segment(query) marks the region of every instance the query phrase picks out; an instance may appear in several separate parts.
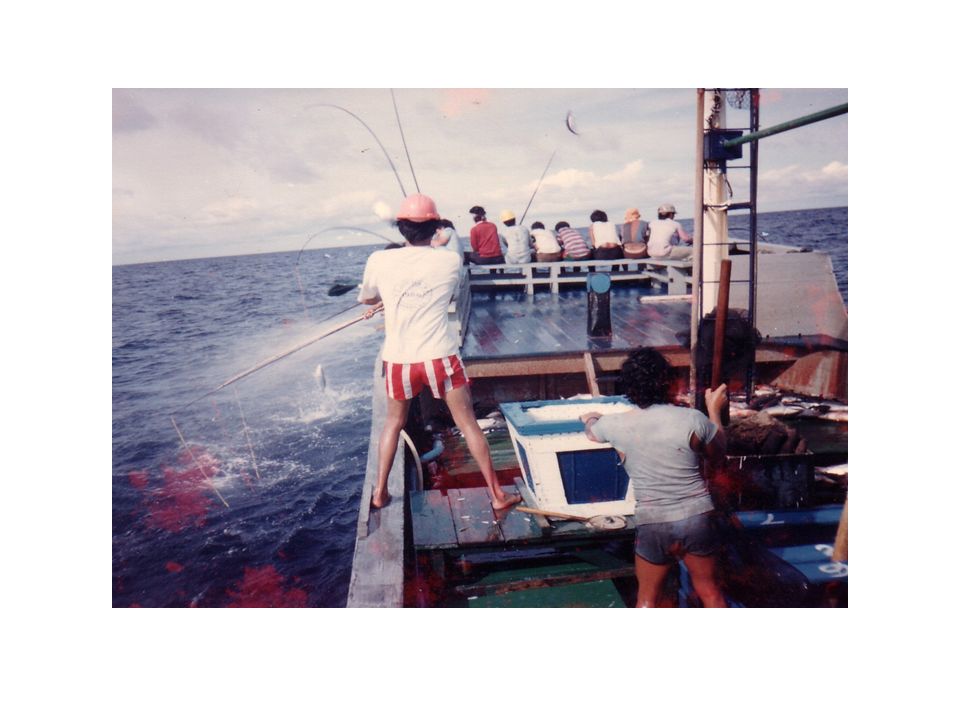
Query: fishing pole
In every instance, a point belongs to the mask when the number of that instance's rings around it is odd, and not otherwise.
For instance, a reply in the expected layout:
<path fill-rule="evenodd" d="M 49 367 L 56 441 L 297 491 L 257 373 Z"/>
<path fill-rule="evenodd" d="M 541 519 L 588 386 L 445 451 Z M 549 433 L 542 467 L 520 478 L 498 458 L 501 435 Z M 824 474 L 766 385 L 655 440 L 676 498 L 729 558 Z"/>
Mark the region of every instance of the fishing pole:
<path fill-rule="evenodd" d="M 406 143 L 395 96 L 393 89 L 390 89 L 391 96 L 400 133 L 402 142 L 408 161 L 418 194 L 420 190 L 410 156 L 408 148 Z"/>
<path fill-rule="evenodd" d="M 271 364 L 297 352 L 320 340 L 361 321 L 370 317 L 383 310 L 382 306 L 366 311 L 363 315 L 348 321 L 318 336 L 265 360 L 253 367 L 232 377 L 215 388 L 201 395 L 182 406 L 175 412 L 181 412 L 195 403 Z M 190 457 L 197 466 L 207 483 L 224 505 L 229 508 L 229 504 L 222 495 L 195 456 L 192 449 L 187 442 L 177 423 L 173 412 L 170 416 L 171 422 L 180 440 Z M 253 458 L 255 472 L 260 479 L 259 472 L 246 424 L 241 406 L 240 410 L 249 449 Z M 361 303 L 358 303 L 346 309 L 352 309 Z M 334 314 L 341 314 L 344 310 Z"/>
<path fill-rule="evenodd" d="M 306 106 L 305 110 L 317 107 L 328 107 L 337 109 L 342 111 L 354 118 L 364 126 L 377 143 L 388 162 L 400 186 L 401 192 L 403 197 L 408 196 L 400 178 L 398 172 L 385 148 L 373 130 L 357 115 L 351 111 L 338 105 L 326 103 L 317 103 Z"/>
<path fill-rule="evenodd" d="M 536 187 L 522 215 L 518 224 L 522 225 L 524 218 L 532 203 L 534 198 L 537 193 L 546 174 L 559 148 L 559 147 L 553 151 L 543 172 L 541 175 Z"/>
<path fill-rule="evenodd" d="M 518 224 L 522 224 L 526 214 L 530 207 L 540 187 L 545 176 L 549 169 L 556 154 L 559 149 L 559 144 L 554 150 L 550 157 L 523 213 Z M 573 135 L 580 136 L 576 129 L 575 120 L 572 111 L 568 111 L 565 122 L 567 128 Z"/>
<path fill-rule="evenodd" d="M 332 329 L 273 356 L 242 372 L 230 378 L 211 390 L 203 394 L 181 407 L 177 412 L 184 410 L 195 403 L 273 363 L 289 356 L 331 335 L 368 318 L 368 313 L 345 322 Z"/>

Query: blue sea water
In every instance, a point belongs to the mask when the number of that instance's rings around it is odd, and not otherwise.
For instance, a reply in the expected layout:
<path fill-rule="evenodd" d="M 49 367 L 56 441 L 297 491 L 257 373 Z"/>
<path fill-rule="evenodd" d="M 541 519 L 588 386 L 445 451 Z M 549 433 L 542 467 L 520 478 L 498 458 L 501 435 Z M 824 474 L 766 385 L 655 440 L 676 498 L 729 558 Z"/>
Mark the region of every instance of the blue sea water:
<path fill-rule="evenodd" d="M 121 266 L 113 268 L 113 606 L 345 606 L 370 426 L 370 387 L 381 336 L 379 319 L 356 323 L 215 392 L 210 391 L 244 371 L 363 314 L 352 293 L 332 298 L 326 292 L 335 283 L 357 283 L 367 256 L 377 245 Z M 761 213 L 758 224 L 767 241 L 802 246 L 830 253 L 845 302 L 847 295 L 847 208 Z M 747 237 L 747 219 L 731 217 L 731 236 Z"/>

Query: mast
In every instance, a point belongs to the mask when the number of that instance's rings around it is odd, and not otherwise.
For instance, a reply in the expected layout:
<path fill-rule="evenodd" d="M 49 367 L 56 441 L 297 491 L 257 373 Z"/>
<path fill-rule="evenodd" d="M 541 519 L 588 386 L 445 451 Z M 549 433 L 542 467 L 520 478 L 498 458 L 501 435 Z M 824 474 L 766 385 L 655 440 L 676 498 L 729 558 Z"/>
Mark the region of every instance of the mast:
<path fill-rule="evenodd" d="M 725 161 L 707 158 L 704 164 L 702 192 L 703 196 L 702 283 L 702 292 L 699 317 L 703 317 L 716 308 L 721 262 L 728 257 L 727 188 Z M 704 94 L 704 103 L 702 119 L 702 128 L 704 132 L 726 128 L 725 93 L 720 90 L 707 90 Z"/>
<path fill-rule="evenodd" d="M 690 328 L 690 390 L 695 399 L 699 391 L 697 379 L 697 353 L 699 338 L 702 252 L 703 244 L 703 199 L 704 177 L 703 152 L 704 136 L 703 127 L 704 89 L 697 89 L 697 97 L 695 145 L 695 169 L 694 186 L 695 192 L 693 213 L 694 231 L 692 275 L 691 313 Z"/>

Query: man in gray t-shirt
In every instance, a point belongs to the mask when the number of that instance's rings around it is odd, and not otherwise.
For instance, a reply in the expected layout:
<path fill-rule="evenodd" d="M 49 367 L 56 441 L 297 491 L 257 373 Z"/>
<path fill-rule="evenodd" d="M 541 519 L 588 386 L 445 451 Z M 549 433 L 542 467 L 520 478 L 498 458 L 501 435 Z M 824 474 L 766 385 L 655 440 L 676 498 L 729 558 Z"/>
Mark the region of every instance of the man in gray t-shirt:
<path fill-rule="evenodd" d="M 699 468 L 702 455 L 719 462 L 725 454 L 725 438 L 720 415 L 726 399 L 726 385 L 705 392 L 709 419 L 697 410 L 671 405 L 668 398 L 670 367 L 665 358 L 654 348 L 641 348 L 631 353 L 621 368 L 620 381 L 625 393 L 638 407 L 625 413 L 603 416 L 593 411 L 582 416 L 587 437 L 598 442 L 608 442 L 624 457 L 624 467 L 632 483 L 636 500 L 635 570 L 638 583 L 637 607 L 655 607 L 668 571 L 675 562 L 682 561 L 689 571 L 696 592 L 706 607 L 725 607 L 725 600 L 715 578 L 715 553 L 718 546 L 711 522 L 712 501 Z"/>
<path fill-rule="evenodd" d="M 602 417 L 590 425 L 589 432 L 597 441 L 609 443 L 625 454 L 624 467 L 632 483 L 636 500 L 636 519 L 638 524 L 670 522 L 713 510 L 713 505 L 700 471 L 700 455 L 690 447 L 691 436 L 695 434 L 703 445 L 709 444 L 717 434 L 718 426 L 697 410 L 665 404 L 658 404 L 624 413 Z"/>

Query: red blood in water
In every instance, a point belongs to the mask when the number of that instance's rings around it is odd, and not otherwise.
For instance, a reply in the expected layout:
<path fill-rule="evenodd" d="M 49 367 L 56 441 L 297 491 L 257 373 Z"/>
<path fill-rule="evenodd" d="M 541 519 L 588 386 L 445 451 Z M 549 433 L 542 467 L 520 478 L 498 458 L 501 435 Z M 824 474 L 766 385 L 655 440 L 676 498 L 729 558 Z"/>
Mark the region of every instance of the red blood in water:
<path fill-rule="evenodd" d="M 220 465 L 217 460 L 202 450 L 194 449 L 192 453 L 184 453 L 179 460 L 188 468 L 180 472 L 170 468 L 163 468 L 163 486 L 157 493 L 154 505 L 146 519 L 147 524 L 152 527 L 157 527 L 173 532 L 181 531 L 189 527 L 200 527 L 204 525 L 210 508 L 214 502 L 208 479 L 217 474 Z"/>
<path fill-rule="evenodd" d="M 171 573 L 177 573 L 181 572 L 184 568 L 184 566 L 176 562 L 172 561 L 168 561 L 165 565 L 166 570 Z"/>
<path fill-rule="evenodd" d="M 307 607 L 307 592 L 299 588 L 284 589 L 283 585 L 286 580 L 272 565 L 260 568 L 252 568 L 248 567 L 244 569 L 244 576 L 237 589 L 228 590 L 227 594 L 232 600 L 227 607 Z"/>
<path fill-rule="evenodd" d="M 129 482 L 134 488 L 142 490 L 148 485 L 148 473 L 145 471 L 131 471 L 128 475 Z"/>

